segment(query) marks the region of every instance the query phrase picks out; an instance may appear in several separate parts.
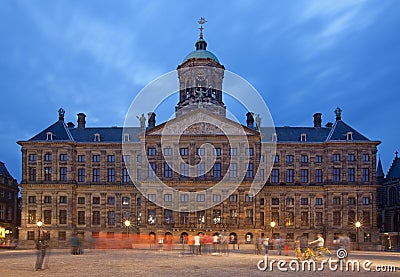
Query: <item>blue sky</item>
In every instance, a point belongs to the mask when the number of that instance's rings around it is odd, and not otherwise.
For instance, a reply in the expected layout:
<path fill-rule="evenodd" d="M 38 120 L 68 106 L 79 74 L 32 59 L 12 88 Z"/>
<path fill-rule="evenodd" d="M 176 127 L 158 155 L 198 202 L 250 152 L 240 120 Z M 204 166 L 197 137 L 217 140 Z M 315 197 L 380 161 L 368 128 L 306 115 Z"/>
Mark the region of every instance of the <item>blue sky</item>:
<path fill-rule="evenodd" d="M 323 112 L 323 124 L 334 120 L 334 111 L 337 106 L 343 109 L 342 119 L 370 139 L 383 141 L 378 149 L 386 173 L 394 156 L 394 151 L 400 148 L 400 129 L 397 109 L 400 103 L 400 1 L 354 1 L 350 0 L 322 1 L 192 1 L 3 1 L 0 10 L 0 91 L 2 98 L 0 113 L 0 157 L 16 180 L 21 181 L 21 153 L 16 141 L 26 140 L 57 120 L 57 110 L 62 106 L 66 111 L 66 121 L 76 122 L 76 113 L 86 112 L 88 126 L 122 126 L 131 101 L 142 88 L 155 78 L 176 68 L 193 48 L 198 36 L 198 17 L 205 17 L 208 21 L 205 26 L 204 36 L 208 43 L 208 50 L 212 51 L 226 68 L 248 80 L 262 95 L 269 108 L 277 126 L 312 126 L 312 115 L 316 112 Z M 157 115 L 158 123 L 164 119 Z"/>

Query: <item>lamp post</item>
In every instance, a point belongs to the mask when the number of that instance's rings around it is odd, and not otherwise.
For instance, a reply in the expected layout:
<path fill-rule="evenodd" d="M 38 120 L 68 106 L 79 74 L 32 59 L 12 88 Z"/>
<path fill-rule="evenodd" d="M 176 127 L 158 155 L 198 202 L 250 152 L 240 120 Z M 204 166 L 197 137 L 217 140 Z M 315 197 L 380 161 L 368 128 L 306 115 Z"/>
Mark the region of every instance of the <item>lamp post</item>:
<path fill-rule="evenodd" d="M 270 223 L 271 231 L 271 239 L 273 239 L 273 235 L 274 229 L 276 225 L 276 223 L 277 222 L 273 221 Z"/>
<path fill-rule="evenodd" d="M 356 221 L 355 223 L 356 231 L 356 236 L 357 246 L 357 250 L 360 250 L 359 241 L 359 230 L 361 226 L 361 222 L 360 221 Z"/>
<path fill-rule="evenodd" d="M 126 219 L 124 222 L 124 226 L 125 226 L 128 238 L 129 238 L 129 229 L 131 224 L 130 220 Z"/>
<path fill-rule="evenodd" d="M 41 232 L 41 228 L 43 224 L 44 223 L 40 220 L 37 221 L 38 233 L 38 241 L 40 241 Z"/>

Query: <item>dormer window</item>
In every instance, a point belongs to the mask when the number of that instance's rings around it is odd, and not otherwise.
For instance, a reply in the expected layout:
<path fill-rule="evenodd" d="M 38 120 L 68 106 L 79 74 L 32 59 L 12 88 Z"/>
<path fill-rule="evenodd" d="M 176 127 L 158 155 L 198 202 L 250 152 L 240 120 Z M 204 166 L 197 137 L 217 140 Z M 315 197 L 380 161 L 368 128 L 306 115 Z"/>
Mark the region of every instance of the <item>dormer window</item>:
<path fill-rule="evenodd" d="M 125 142 L 129 142 L 130 141 L 130 137 L 129 134 L 125 133 L 123 137 L 123 141 Z"/>
<path fill-rule="evenodd" d="M 53 133 L 51 132 L 47 132 L 46 135 L 46 140 L 53 140 Z"/>
<path fill-rule="evenodd" d="M 300 141 L 302 142 L 306 142 L 306 137 L 307 137 L 305 133 L 302 133 L 300 137 Z"/>
<path fill-rule="evenodd" d="M 351 132 L 347 132 L 346 137 L 346 138 L 348 141 L 353 140 L 353 133 Z"/>
<path fill-rule="evenodd" d="M 278 134 L 274 133 L 272 135 L 272 141 L 276 142 L 277 140 L 277 135 Z"/>
<path fill-rule="evenodd" d="M 95 135 L 94 133 L 94 141 L 96 142 L 100 142 L 100 134 L 96 133 Z"/>

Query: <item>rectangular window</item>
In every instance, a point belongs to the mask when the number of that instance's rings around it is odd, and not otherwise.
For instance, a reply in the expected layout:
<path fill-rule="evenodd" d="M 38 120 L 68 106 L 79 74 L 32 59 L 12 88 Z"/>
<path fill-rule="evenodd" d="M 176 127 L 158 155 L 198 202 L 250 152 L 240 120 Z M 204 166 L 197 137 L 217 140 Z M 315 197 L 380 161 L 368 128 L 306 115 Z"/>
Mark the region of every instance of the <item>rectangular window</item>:
<path fill-rule="evenodd" d="M 351 162 L 355 161 L 355 155 L 353 154 L 348 154 L 348 161 Z"/>
<path fill-rule="evenodd" d="M 229 196 L 229 202 L 237 202 L 237 194 L 233 194 Z"/>
<path fill-rule="evenodd" d="M 336 162 L 340 161 L 340 154 L 333 154 L 333 161 Z"/>
<path fill-rule="evenodd" d="M 46 224 L 51 225 L 51 223 L 52 211 L 50 210 L 44 210 L 44 222 L 42 223 Z"/>
<path fill-rule="evenodd" d="M 261 181 L 264 181 L 265 177 L 264 173 L 264 169 L 259 169 L 259 177 Z"/>
<path fill-rule="evenodd" d="M 221 156 L 221 148 L 214 148 L 214 155 L 217 156 Z"/>
<path fill-rule="evenodd" d="M 308 212 L 304 211 L 302 212 L 301 213 L 301 226 L 308 226 L 309 224 L 309 219 Z"/>
<path fill-rule="evenodd" d="M 300 204 L 303 205 L 308 205 L 308 198 L 301 198 Z"/>
<path fill-rule="evenodd" d="M 130 198 L 128 197 L 122 197 L 122 205 L 124 206 L 128 206 L 130 203 Z M 138 198 L 138 206 L 140 206 L 140 198 Z"/>
<path fill-rule="evenodd" d="M 78 204 L 85 204 L 85 197 L 78 197 Z"/>
<path fill-rule="evenodd" d="M 336 205 L 340 205 L 341 204 L 341 200 L 340 197 L 333 197 L 333 204 Z"/>
<path fill-rule="evenodd" d="M 213 212 L 213 223 L 216 224 L 221 223 L 221 210 L 218 209 L 214 209 Z M 247 209 L 246 211 L 248 211 Z"/>
<path fill-rule="evenodd" d="M 32 182 L 36 181 L 36 167 L 29 167 L 29 181 L 34 181 Z"/>
<path fill-rule="evenodd" d="M 60 167 L 60 181 L 66 181 L 67 179 L 67 168 L 65 167 Z"/>
<path fill-rule="evenodd" d="M 64 231 L 59 231 L 58 234 L 58 240 L 61 241 L 66 241 L 66 232 Z"/>
<path fill-rule="evenodd" d="M 253 176 L 253 163 L 249 163 L 247 166 L 246 174 L 246 178 L 252 178 Z"/>
<path fill-rule="evenodd" d="M 189 199 L 188 194 L 181 194 L 180 197 L 180 201 L 183 202 L 188 202 L 188 197 Z"/>
<path fill-rule="evenodd" d="M 112 163 L 116 162 L 115 161 L 115 156 L 113 155 L 108 155 L 107 158 L 107 162 Z"/>
<path fill-rule="evenodd" d="M 44 160 L 45 161 L 52 161 L 52 154 L 50 153 L 45 153 Z"/>
<path fill-rule="evenodd" d="M 285 224 L 287 226 L 293 226 L 294 224 L 294 212 L 288 212 L 286 213 Z"/>
<path fill-rule="evenodd" d="M 93 155 L 92 160 L 92 161 L 96 163 L 100 162 L 100 155 Z"/>
<path fill-rule="evenodd" d="M 304 163 L 308 163 L 308 155 L 301 155 L 301 162 Z"/>
<path fill-rule="evenodd" d="M 137 180 L 141 180 L 141 169 L 139 168 L 137 168 Z"/>
<path fill-rule="evenodd" d="M 110 205 L 115 205 L 115 197 L 111 196 L 110 195 L 107 199 L 107 204 Z"/>
<path fill-rule="evenodd" d="M 188 148 L 180 148 L 180 155 L 183 156 L 188 156 L 189 153 Z"/>
<path fill-rule="evenodd" d="M 172 224 L 173 222 L 173 215 L 172 210 L 166 209 L 164 211 L 164 220 L 165 224 Z"/>
<path fill-rule="evenodd" d="M 348 168 L 348 182 L 354 182 L 355 180 L 355 172 L 354 168 Z"/>
<path fill-rule="evenodd" d="M 85 223 L 85 211 L 78 211 L 78 225 L 84 225 Z"/>
<path fill-rule="evenodd" d="M 237 148 L 230 148 L 229 150 L 230 156 L 237 156 Z"/>
<path fill-rule="evenodd" d="M 318 183 L 322 183 L 322 169 L 316 169 L 315 174 L 316 174 L 315 177 L 315 182 Z"/>
<path fill-rule="evenodd" d="M 156 156 L 156 148 L 148 148 L 148 156 Z"/>
<path fill-rule="evenodd" d="M 29 156 L 28 160 L 31 161 L 36 161 L 36 154 L 29 154 L 28 158 Z"/>
<path fill-rule="evenodd" d="M 363 168 L 362 171 L 362 176 L 363 182 L 369 182 L 369 169 L 367 168 Z"/>
<path fill-rule="evenodd" d="M 204 156 L 205 154 L 205 149 L 203 148 L 197 148 L 196 151 L 197 155 L 200 156 Z"/>
<path fill-rule="evenodd" d="M 164 164 L 164 177 L 167 178 L 172 178 L 172 170 L 168 163 L 166 161 Z"/>
<path fill-rule="evenodd" d="M 371 233 L 364 232 L 364 242 L 371 242 L 372 238 L 371 240 Z"/>
<path fill-rule="evenodd" d="M 67 154 L 60 154 L 60 161 L 67 161 Z"/>
<path fill-rule="evenodd" d="M 164 202 L 172 202 L 172 194 L 165 194 L 164 197 Z"/>
<path fill-rule="evenodd" d="M 323 199 L 321 198 L 316 198 L 315 201 L 315 205 L 322 205 L 323 201 Z"/>
<path fill-rule="evenodd" d="M 215 163 L 213 166 L 213 176 L 217 178 L 221 177 L 221 163 Z"/>
<path fill-rule="evenodd" d="M 272 169 L 271 176 L 271 182 L 274 183 L 278 183 L 279 181 L 279 169 Z"/>
<path fill-rule="evenodd" d="M 323 213 L 321 212 L 316 212 L 315 215 L 315 225 L 320 226 L 324 225 L 323 224 Z"/>
<path fill-rule="evenodd" d="M 322 156 L 320 155 L 316 155 L 315 162 L 318 163 L 322 163 Z"/>
<path fill-rule="evenodd" d="M 294 204 L 294 198 L 286 198 L 286 205 L 291 206 L 295 205 Z"/>
<path fill-rule="evenodd" d="M 197 202 L 205 202 L 205 194 L 197 194 Z"/>
<path fill-rule="evenodd" d="M 125 184 L 126 183 L 130 182 L 130 178 L 129 173 L 127 169 L 128 168 L 123 168 L 122 173 L 122 178 L 123 176 L 122 180 Z"/>
<path fill-rule="evenodd" d="M 272 158 L 272 162 L 275 163 L 279 163 L 279 155 L 273 155 Z"/>
<path fill-rule="evenodd" d="M 363 205 L 370 205 L 370 198 L 368 197 L 363 197 L 362 200 Z"/>
<path fill-rule="evenodd" d="M 230 163 L 229 168 L 229 176 L 232 178 L 236 178 L 237 176 L 237 164 L 235 163 Z"/>
<path fill-rule="evenodd" d="M 156 210 L 152 209 L 150 210 L 148 210 L 148 224 L 155 224 L 156 222 Z"/>
<path fill-rule="evenodd" d="M 108 168 L 107 171 L 107 181 L 110 182 L 115 182 L 115 169 L 113 168 Z"/>
<path fill-rule="evenodd" d="M 139 164 L 142 160 L 142 158 L 141 154 L 138 154 L 137 157 L 137 161 Z"/>
<path fill-rule="evenodd" d="M 221 195 L 219 194 L 213 194 L 213 202 L 217 202 L 217 203 L 221 202 Z"/>
<path fill-rule="evenodd" d="M 92 199 L 92 203 L 95 205 L 99 205 L 100 203 L 100 197 L 93 197 Z"/>
<path fill-rule="evenodd" d="M 172 156 L 172 148 L 171 147 L 168 147 L 164 148 L 164 156 Z"/>
<path fill-rule="evenodd" d="M 45 167 L 44 169 L 44 173 L 45 181 L 51 181 L 52 179 L 52 168 L 50 167 Z"/>
<path fill-rule="evenodd" d="M 353 197 L 349 197 L 348 200 L 349 205 L 355 205 L 356 203 L 356 199 Z"/>
<path fill-rule="evenodd" d="M 78 162 L 83 163 L 85 162 L 85 155 L 78 155 Z"/>
<path fill-rule="evenodd" d="M 364 162 L 368 162 L 369 160 L 369 154 L 363 154 L 363 160 Z"/>
<path fill-rule="evenodd" d="M 273 206 L 274 205 L 279 205 L 279 198 L 272 198 L 271 202 Z"/>
<path fill-rule="evenodd" d="M 95 225 L 100 225 L 100 211 L 93 211 L 92 214 L 92 224 Z"/>
<path fill-rule="evenodd" d="M 333 171 L 333 181 L 336 183 L 340 182 L 340 168 L 334 168 Z"/>
<path fill-rule="evenodd" d="M 67 224 L 67 210 L 60 210 L 59 213 L 59 224 Z"/>
<path fill-rule="evenodd" d="M 246 154 L 249 156 L 253 156 L 254 154 L 254 148 L 247 148 L 246 150 Z"/>
<path fill-rule="evenodd" d="M 197 222 L 200 224 L 204 224 L 205 222 L 205 212 L 204 210 L 202 211 L 197 211 Z"/>
<path fill-rule="evenodd" d="M 180 176 L 183 177 L 188 177 L 189 175 L 189 165 L 187 163 L 183 162 L 180 165 Z"/>
<path fill-rule="evenodd" d="M 123 162 L 127 164 L 131 163 L 130 162 L 130 155 L 123 155 L 122 158 Z"/>
<path fill-rule="evenodd" d="M 199 177 L 203 177 L 205 173 L 205 165 L 202 161 L 201 163 L 198 163 L 197 166 L 197 176 Z"/>
<path fill-rule="evenodd" d="M 308 183 L 308 169 L 301 169 L 301 182 L 304 183 Z"/>
<path fill-rule="evenodd" d="M 180 212 L 179 217 L 179 223 L 182 224 L 188 224 L 189 222 L 189 213 L 187 212 Z"/>
<path fill-rule="evenodd" d="M 51 204 L 52 200 L 52 197 L 50 196 L 44 196 L 44 203 L 47 204 Z"/>
<path fill-rule="evenodd" d="M 78 171 L 78 182 L 85 182 L 85 169 L 83 168 L 79 168 Z"/>
<path fill-rule="evenodd" d="M 148 200 L 152 202 L 156 202 L 156 194 L 148 194 Z"/>
<path fill-rule="evenodd" d="M 28 203 L 31 204 L 35 204 L 36 202 L 36 196 L 29 196 L 28 199 Z"/>
<path fill-rule="evenodd" d="M 279 226 L 279 221 L 280 215 L 279 217 L 279 212 L 272 212 L 271 215 L 272 222 L 273 220 L 276 224 L 276 226 Z"/>
<path fill-rule="evenodd" d="M 154 162 L 150 162 L 148 166 L 148 177 L 151 178 L 155 177 L 156 175 L 156 163 Z"/>
<path fill-rule="evenodd" d="M 249 194 L 246 194 L 245 197 L 245 202 L 249 202 L 247 203 L 253 202 L 253 196 Z"/>
<path fill-rule="evenodd" d="M 28 210 L 28 224 L 32 224 L 36 223 L 37 218 L 36 217 L 36 210 Z"/>
<path fill-rule="evenodd" d="M 108 211 L 107 214 L 107 221 L 108 225 L 115 225 L 115 212 L 113 211 Z"/>
<path fill-rule="evenodd" d="M 339 211 L 334 211 L 333 214 L 333 225 L 337 225 L 337 226 L 341 225 L 341 212 Z"/>
<path fill-rule="evenodd" d="M 62 204 L 66 204 L 67 202 L 67 196 L 60 196 L 59 199 L 59 203 Z"/>
<path fill-rule="evenodd" d="M 94 168 L 93 171 L 93 182 L 100 182 L 100 169 L 98 168 Z"/>
<path fill-rule="evenodd" d="M 289 183 L 293 183 L 294 179 L 294 170 L 292 169 L 287 169 L 286 172 L 286 182 Z"/>
<path fill-rule="evenodd" d="M 369 225 L 371 223 L 370 216 L 370 212 L 368 211 L 363 211 L 363 225 Z"/>
<path fill-rule="evenodd" d="M 294 160 L 294 156 L 292 155 L 287 155 L 286 158 L 286 162 L 289 163 L 293 163 Z"/>

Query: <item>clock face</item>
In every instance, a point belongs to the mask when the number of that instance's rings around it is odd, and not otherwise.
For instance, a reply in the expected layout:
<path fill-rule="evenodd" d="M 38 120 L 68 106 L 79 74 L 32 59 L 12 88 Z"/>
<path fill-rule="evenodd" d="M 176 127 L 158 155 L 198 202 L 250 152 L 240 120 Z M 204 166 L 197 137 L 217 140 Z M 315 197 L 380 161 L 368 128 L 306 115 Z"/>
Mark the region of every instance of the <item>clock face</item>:
<path fill-rule="evenodd" d="M 205 72 L 201 70 L 198 70 L 196 74 L 196 79 L 199 81 L 204 81 L 206 78 Z"/>

